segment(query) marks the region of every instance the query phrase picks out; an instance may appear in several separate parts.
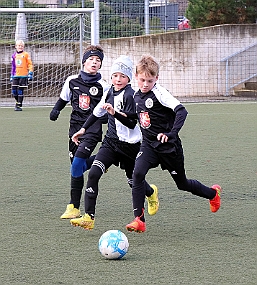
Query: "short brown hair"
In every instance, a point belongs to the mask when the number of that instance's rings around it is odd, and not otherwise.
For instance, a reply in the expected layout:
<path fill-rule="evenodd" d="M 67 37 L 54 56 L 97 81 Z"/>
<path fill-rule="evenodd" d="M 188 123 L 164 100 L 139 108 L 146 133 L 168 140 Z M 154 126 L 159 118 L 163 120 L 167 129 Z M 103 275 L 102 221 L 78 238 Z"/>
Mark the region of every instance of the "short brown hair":
<path fill-rule="evenodd" d="M 149 76 L 158 76 L 159 74 L 159 65 L 157 61 L 150 55 L 143 55 L 140 60 L 137 64 L 136 67 L 136 74 L 139 74 L 144 73 Z"/>
<path fill-rule="evenodd" d="M 103 48 L 99 45 L 91 45 L 87 46 L 87 47 L 84 52 L 85 53 L 88 51 L 94 50 L 101 51 L 99 52 L 103 53 Z"/>

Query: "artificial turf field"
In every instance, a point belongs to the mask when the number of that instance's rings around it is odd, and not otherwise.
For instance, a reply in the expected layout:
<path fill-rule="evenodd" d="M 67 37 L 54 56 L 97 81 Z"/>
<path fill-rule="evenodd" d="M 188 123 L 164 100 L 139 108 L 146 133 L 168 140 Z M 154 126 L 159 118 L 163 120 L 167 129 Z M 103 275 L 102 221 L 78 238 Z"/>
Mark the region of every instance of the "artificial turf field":
<path fill-rule="evenodd" d="M 56 123 L 49 120 L 50 107 L 24 108 L 22 112 L 14 112 L 12 108 L 0 108 L 1 179 L 0 184 L 0 214 L 1 218 L 0 233 L 0 284 L 72 284 L 76 285 L 85 284 L 193 284 L 257 284 L 257 111 L 257 104 L 253 102 L 236 103 L 185 104 L 189 114 L 185 124 L 180 133 L 183 144 L 185 157 L 185 166 L 188 178 L 197 179 L 207 185 L 218 183 L 223 187 L 221 209 L 216 213 L 210 213 L 208 201 L 177 189 L 169 174 L 159 168 L 151 170 L 147 176 L 148 181 L 157 185 L 159 189 L 160 209 L 154 217 L 146 214 L 147 224 L 147 231 L 141 234 L 126 232 L 125 225 L 133 219 L 130 189 L 127 185 L 123 171 L 113 165 L 101 179 L 96 214 L 95 229 L 90 231 L 72 227 L 67 220 L 60 220 L 60 216 L 64 211 L 69 201 L 70 167 L 68 155 L 68 128 L 70 107 L 65 107 Z M 98 241 L 101 234 L 110 229 L 120 229 L 127 235 L 130 245 L 129 250 L 123 259 L 116 261 L 103 259 L 98 250 Z M 82 199 L 81 209 L 84 214 Z"/>

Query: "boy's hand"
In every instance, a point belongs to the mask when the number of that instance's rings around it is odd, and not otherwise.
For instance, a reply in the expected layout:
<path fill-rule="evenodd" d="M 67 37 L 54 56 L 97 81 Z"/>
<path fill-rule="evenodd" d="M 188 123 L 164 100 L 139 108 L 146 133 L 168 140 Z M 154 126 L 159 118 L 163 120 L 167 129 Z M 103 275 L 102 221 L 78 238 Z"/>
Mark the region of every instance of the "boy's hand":
<path fill-rule="evenodd" d="M 84 134 L 86 130 L 83 128 L 82 128 L 72 136 L 72 141 L 77 145 L 79 145 L 79 141 L 78 138 Z"/>
<path fill-rule="evenodd" d="M 157 138 L 160 142 L 161 140 L 161 143 L 168 142 L 168 136 L 163 133 L 159 133 L 157 136 Z"/>
<path fill-rule="evenodd" d="M 106 111 L 112 115 L 116 114 L 115 113 L 115 111 L 113 107 L 110 103 L 105 103 L 102 108 L 106 110 Z"/>
<path fill-rule="evenodd" d="M 51 109 L 53 110 L 50 112 L 50 120 L 52 121 L 56 121 L 60 113 L 61 112 L 55 109 Z"/>

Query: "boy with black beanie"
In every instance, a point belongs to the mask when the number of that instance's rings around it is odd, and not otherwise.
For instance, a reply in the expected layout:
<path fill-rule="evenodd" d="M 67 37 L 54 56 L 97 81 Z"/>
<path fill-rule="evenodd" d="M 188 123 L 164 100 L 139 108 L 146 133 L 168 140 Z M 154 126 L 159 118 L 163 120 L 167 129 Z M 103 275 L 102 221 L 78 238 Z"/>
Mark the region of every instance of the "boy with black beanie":
<path fill-rule="evenodd" d="M 84 178 L 83 173 L 90 168 L 94 157 L 91 155 L 98 143 L 102 138 L 102 122 L 98 121 L 94 123 L 86 134 L 80 138 L 80 144 L 76 145 L 71 139 L 72 135 L 78 131 L 86 120 L 92 113 L 94 108 L 100 101 L 104 93 L 109 89 L 109 85 L 103 80 L 100 73 L 98 72 L 101 67 L 104 56 L 103 49 L 98 45 L 91 45 L 86 48 L 82 59 L 83 69 L 78 75 L 69 76 L 65 82 L 59 98 L 50 114 L 50 120 L 54 121 L 57 120 L 61 110 L 70 102 L 72 107 L 72 111 L 70 116 L 69 139 L 69 154 L 71 162 L 71 176 L 70 201 L 64 213 L 60 218 L 63 219 L 68 219 L 80 217 L 80 201 L 84 184 Z"/>

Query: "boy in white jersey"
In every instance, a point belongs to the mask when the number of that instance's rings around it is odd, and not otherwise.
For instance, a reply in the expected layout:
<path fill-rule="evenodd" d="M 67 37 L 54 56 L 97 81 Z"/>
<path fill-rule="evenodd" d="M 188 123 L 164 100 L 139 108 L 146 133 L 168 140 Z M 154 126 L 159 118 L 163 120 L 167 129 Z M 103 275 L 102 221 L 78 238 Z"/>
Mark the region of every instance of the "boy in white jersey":
<path fill-rule="evenodd" d="M 140 147 L 141 137 L 141 133 L 136 119 L 130 119 L 121 114 L 124 112 L 135 113 L 136 107 L 133 97 L 134 91 L 129 83 L 132 78 L 133 64 L 130 58 L 126 56 L 121 56 L 112 63 L 111 74 L 112 86 L 106 95 L 95 108 L 92 115 L 88 119 L 80 130 L 72 136 L 72 140 L 78 144 L 78 138 L 85 133 L 92 124 L 108 112 L 108 128 L 101 146 L 97 154 L 89 172 L 84 201 L 85 205 L 85 213 L 81 218 L 71 219 L 70 222 L 73 226 L 79 226 L 88 230 L 94 229 L 96 200 L 98 195 L 98 186 L 100 178 L 111 165 L 120 166 L 125 172 L 129 186 L 132 187 L 132 176 L 135 160 Z"/>
<path fill-rule="evenodd" d="M 139 89 L 134 95 L 134 99 L 136 103 L 136 112 L 140 125 L 143 139 L 138 156 L 136 160 L 133 175 L 133 183 L 132 192 L 134 215 L 135 219 L 125 227 L 128 231 L 143 232 L 146 230 L 144 211 L 145 196 L 154 188 L 154 193 L 149 197 L 147 197 L 150 208 L 148 206 L 148 213 L 153 216 L 159 209 L 158 190 L 156 186 L 148 184 L 145 179 L 146 175 L 150 169 L 160 165 L 163 170 L 167 170 L 177 185 L 178 189 L 190 192 L 194 195 L 209 199 L 211 212 L 217 212 L 220 206 L 220 199 L 221 187 L 217 184 L 210 187 L 205 186 L 196 180 L 187 179 L 184 167 L 184 158 L 182 145 L 178 134 L 184 123 L 187 116 L 187 112 L 184 106 L 165 89 L 157 83 L 159 72 L 159 65 L 152 56 L 144 55 L 136 66 L 136 79 Z M 135 118 L 135 114 L 126 113 L 128 117 Z"/>

